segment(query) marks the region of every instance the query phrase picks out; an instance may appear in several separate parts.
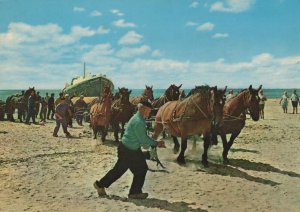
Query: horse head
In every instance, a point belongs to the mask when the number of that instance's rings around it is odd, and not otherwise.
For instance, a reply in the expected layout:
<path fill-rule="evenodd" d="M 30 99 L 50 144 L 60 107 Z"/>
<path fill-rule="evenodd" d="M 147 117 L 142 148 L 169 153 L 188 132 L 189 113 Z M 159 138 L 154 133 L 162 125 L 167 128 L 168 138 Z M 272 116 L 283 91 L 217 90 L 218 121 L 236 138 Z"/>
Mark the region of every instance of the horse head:
<path fill-rule="evenodd" d="M 34 87 L 30 88 L 29 86 L 28 90 L 25 91 L 24 94 L 25 97 L 29 97 L 30 96 L 33 91 L 35 95 L 35 88 Z"/>
<path fill-rule="evenodd" d="M 153 92 L 153 88 L 152 90 L 153 86 L 151 86 L 151 87 L 146 85 L 146 87 L 143 94 L 147 99 L 148 100 L 153 101 L 154 99 Z"/>
<path fill-rule="evenodd" d="M 182 85 L 182 84 L 179 86 L 174 85 L 176 84 L 171 84 L 167 90 L 165 91 L 165 95 L 168 101 L 172 101 L 180 99 L 179 98 L 180 93 L 179 91 Z"/>
<path fill-rule="evenodd" d="M 105 104 L 106 103 L 111 103 L 113 99 L 113 94 L 111 92 L 111 88 L 109 86 L 105 86 L 107 87 L 104 87 L 103 94 L 101 100 L 101 102 Z"/>
<path fill-rule="evenodd" d="M 119 97 L 122 103 L 129 103 L 129 97 L 132 91 L 131 89 L 130 91 L 126 88 L 122 87 L 121 89 L 119 88 L 118 87 L 119 91 L 119 96 L 121 97 Z"/>
<path fill-rule="evenodd" d="M 259 119 L 259 103 L 260 99 L 258 94 L 262 87 L 262 85 L 260 85 L 258 89 L 256 89 L 252 88 L 252 85 L 250 85 L 247 91 L 246 93 L 245 91 L 244 97 L 245 105 L 249 110 L 251 118 L 255 121 L 258 121 Z"/>
<path fill-rule="evenodd" d="M 213 114 L 213 123 L 215 126 L 219 126 L 222 124 L 223 118 L 223 109 L 225 102 L 225 95 L 227 87 L 226 85 L 224 89 L 217 89 L 217 86 L 211 88 L 211 95 L 212 93 L 211 103 Z"/>

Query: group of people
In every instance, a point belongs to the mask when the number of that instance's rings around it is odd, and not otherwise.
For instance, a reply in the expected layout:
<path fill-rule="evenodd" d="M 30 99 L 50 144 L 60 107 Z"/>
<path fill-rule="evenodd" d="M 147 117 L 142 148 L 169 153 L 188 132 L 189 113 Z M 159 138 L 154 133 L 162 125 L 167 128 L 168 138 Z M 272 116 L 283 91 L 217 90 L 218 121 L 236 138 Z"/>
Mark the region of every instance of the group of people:
<path fill-rule="evenodd" d="M 57 133 L 58 133 L 60 126 L 62 126 L 63 130 L 63 131 L 67 137 L 71 137 L 71 134 L 67 131 L 68 126 L 72 127 L 73 108 L 74 109 L 75 108 L 74 112 L 76 113 L 76 120 L 78 124 L 78 125 L 82 126 L 83 116 L 83 115 L 82 111 L 87 109 L 87 104 L 84 100 L 84 96 L 82 94 L 80 97 L 77 101 L 73 104 L 69 95 L 67 94 L 60 93 L 60 97 L 55 101 L 55 105 L 57 105 L 55 109 L 56 125 L 54 129 L 53 135 L 54 137 L 58 137 Z"/>
<path fill-rule="evenodd" d="M 291 97 L 288 96 L 287 91 L 284 91 L 284 92 L 281 98 L 279 103 L 282 107 L 284 113 L 287 113 L 289 98 L 290 98 L 293 109 L 293 114 L 298 114 L 298 105 L 300 102 L 299 96 L 298 95 L 295 89 L 294 89 L 292 93 Z"/>
<path fill-rule="evenodd" d="M 27 115 L 26 119 L 25 124 L 30 124 L 30 118 L 34 124 L 37 124 L 36 119 L 39 113 L 40 121 L 44 124 L 46 120 L 50 120 L 50 114 L 51 116 L 51 120 L 56 120 L 56 125 L 54 129 L 53 136 L 56 137 L 59 130 L 60 126 L 62 126 L 63 130 L 67 137 L 71 137 L 71 135 L 67 129 L 68 126 L 72 127 L 73 107 L 75 110 L 75 112 L 80 111 L 79 113 L 76 113 L 76 120 L 78 124 L 82 126 L 83 116 L 83 111 L 87 109 L 87 105 L 84 100 L 84 96 L 82 94 L 79 99 L 73 104 L 71 100 L 71 97 L 67 94 L 60 93 L 57 99 L 54 98 L 55 94 L 51 92 L 51 97 L 47 92 L 45 97 L 40 96 L 39 92 L 32 91 L 28 99 L 27 111 Z"/>
<path fill-rule="evenodd" d="M 51 112 L 52 112 L 51 119 L 54 119 L 55 110 L 54 99 L 54 93 L 52 93 L 50 97 L 47 92 L 45 97 L 41 97 L 38 91 L 36 94 L 35 91 L 32 91 L 28 99 L 27 111 L 27 115 L 25 123 L 28 125 L 31 117 L 33 123 L 37 125 L 36 118 L 38 117 L 38 113 L 41 121 L 42 122 L 46 122 L 46 116 L 49 121 Z"/>

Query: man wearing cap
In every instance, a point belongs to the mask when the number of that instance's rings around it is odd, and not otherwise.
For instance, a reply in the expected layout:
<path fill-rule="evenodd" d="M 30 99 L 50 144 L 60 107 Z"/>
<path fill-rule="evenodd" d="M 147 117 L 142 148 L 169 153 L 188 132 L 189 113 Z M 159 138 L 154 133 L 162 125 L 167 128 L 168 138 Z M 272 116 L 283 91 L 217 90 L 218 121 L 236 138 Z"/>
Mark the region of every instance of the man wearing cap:
<path fill-rule="evenodd" d="M 55 110 L 56 123 L 56 127 L 54 129 L 53 135 L 54 137 L 58 137 L 57 133 L 58 133 L 60 126 L 61 124 L 63 129 L 63 130 L 67 137 L 71 137 L 71 135 L 68 131 L 67 128 L 66 113 L 71 113 L 70 109 L 69 111 L 69 106 L 65 104 L 65 98 L 63 97 L 61 97 L 60 102 L 57 106 Z"/>
<path fill-rule="evenodd" d="M 83 112 L 87 109 L 87 105 L 85 101 L 84 102 L 84 97 L 82 94 L 79 99 L 75 102 L 74 107 L 76 115 L 76 120 L 78 124 L 78 125 L 82 126 L 83 114 Z"/>
<path fill-rule="evenodd" d="M 97 191 L 99 196 L 105 196 L 106 194 L 105 188 L 107 188 L 118 179 L 129 169 L 133 174 L 133 182 L 132 182 L 128 197 L 135 199 L 144 199 L 148 197 L 148 193 L 143 193 L 142 188 L 144 184 L 145 178 L 148 168 L 144 154 L 141 150 L 141 146 L 153 146 L 164 147 L 164 142 L 162 141 L 157 142 L 148 136 L 146 132 L 146 124 L 145 120 L 149 117 L 152 107 L 149 102 L 145 101 L 138 104 L 138 110 L 136 114 L 130 119 L 127 126 L 121 142 L 118 147 L 118 159 L 114 167 L 100 180 L 95 182 L 94 185 Z"/>

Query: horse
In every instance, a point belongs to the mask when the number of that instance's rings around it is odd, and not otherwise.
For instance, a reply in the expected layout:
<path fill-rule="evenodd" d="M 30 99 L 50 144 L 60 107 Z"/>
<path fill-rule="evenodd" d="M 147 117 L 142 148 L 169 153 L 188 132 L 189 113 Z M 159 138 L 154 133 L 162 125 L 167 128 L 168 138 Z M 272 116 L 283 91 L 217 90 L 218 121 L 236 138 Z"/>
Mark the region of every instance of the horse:
<path fill-rule="evenodd" d="M 220 135 L 222 139 L 223 147 L 223 162 L 228 165 L 229 161 L 227 156 L 230 149 L 236 137 L 238 136 L 245 125 L 246 117 L 245 111 L 248 110 L 253 121 L 259 121 L 259 101 L 260 99 L 258 94 L 262 87 L 261 84 L 258 89 L 253 89 L 251 84 L 248 89 L 245 89 L 225 103 L 223 110 L 223 124 L 219 127 L 218 131 L 218 135 Z M 227 142 L 226 134 L 231 134 L 229 142 Z"/>
<path fill-rule="evenodd" d="M 104 142 L 106 138 L 107 133 L 109 124 L 110 122 L 111 110 L 112 98 L 112 94 L 109 86 L 104 88 L 103 94 L 100 101 L 99 102 L 92 105 L 90 111 L 90 116 L 91 126 L 93 130 L 94 136 L 94 140 L 95 138 L 96 140 L 98 131 L 101 131 L 101 138 L 102 142 Z"/>
<path fill-rule="evenodd" d="M 164 128 L 173 136 L 181 137 L 181 151 L 176 161 L 181 164 L 185 164 L 185 160 L 184 153 L 187 147 L 187 142 L 188 136 L 203 134 L 204 138 L 204 152 L 202 155 L 202 163 L 204 166 L 208 166 L 207 156 L 207 152 L 210 145 L 211 135 L 214 125 L 217 126 L 222 123 L 223 113 L 223 107 L 225 102 L 224 97 L 223 99 L 226 89 L 218 92 L 217 87 L 202 86 L 201 93 L 200 91 L 192 95 L 181 101 L 169 101 L 160 108 L 155 118 L 153 138 L 156 140 Z"/>
<path fill-rule="evenodd" d="M 158 109 L 167 102 L 170 101 L 174 101 L 179 99 L 180 95 L 180 89 L 182 85 L 182 84 L 179 86 L 174 85 L 176 84 L 171 84 L 166 90 L 163 95 L 158 98 L 153 100 L 151 104 L 152 104 L 153 108 L 150 115 L 153 117 L 157 114 Z M 165 139 L 166 135 L 165 131 L 163 131 L 163 132 L 163 136 Z M 152 127 L 150 123 L 150 126 L 147 127 L 150 129 Z"/>
<path fill-rule="evenodd" d="M 119 92 L 119 98 L 113 101 L 111 108 L 111 116 L 110 123 L 113 129 L 114 133 L 114 137 L 116 142 L 119 142 L 119 138 L 118 134 L 120 130 L 120 128 L 119 124 L 121 123 L 121 137 L 123 136 L 125 129 L 124 130 L 125 125 L 130 119 L 133 115 L 134 111 L 134 105 L 130 103 L 129 98 L 130 95 L 132 91 L 130 89 L 130 91 L 126 88 L 122 87 L 124 88 L 118 88 Z"/>
<path fill-rule="evenodd" d="M 5 112 L 5 102 L 1 100 L 0 101 L 0 121 L 3 121 L 4 120 Z"/>
<path fill-rule="evenodd" d="M 153 103 L 151 103 L 154 109 L 158 109 L 164 104 L 169 101 L 174 101 L 179 99 L 179 91 L 182 85 L 182 84 L 179 86 L 174 85 L 176 84 L 171 84 L 166 90 L 163 95 L 156 99 L 151 102 Z"/>
<path fill-rule="evenodd" d="M 7 96 L 5 110 L 7 115 L 7 119 L 13 122 L 16 120 L 14 118 L 13 115 L 16 108 L 18 111 L 18 118 L 22 123 L 24 118 L 27 111 L 28 103 L 28 99 L 32 91 L 36 92 L 35 91 L 34 87 L 32 88 L 28 87 L 30 88 L 27 90 L 22 94 L 13 95 L 8 97 Z"/>
<path fill-rule="evenodd" d="M 152 87 L 146 85 L 146 88 L 145 88 L 143 93 L 141 95 L 134 97 L 130 98 L 130 103 L 131 103 L 136 106 L 139 105 L 137 104 L 143 101 L 147 101 L 152 102 L 154 100 L 153 93 L 153 86 L 150 86 Z"/>

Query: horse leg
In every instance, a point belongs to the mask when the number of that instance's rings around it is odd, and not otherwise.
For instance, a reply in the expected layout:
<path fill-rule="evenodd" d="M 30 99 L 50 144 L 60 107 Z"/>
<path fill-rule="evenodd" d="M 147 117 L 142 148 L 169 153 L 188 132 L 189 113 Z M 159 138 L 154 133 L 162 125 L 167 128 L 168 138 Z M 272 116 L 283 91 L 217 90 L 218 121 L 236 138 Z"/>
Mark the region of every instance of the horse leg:
<path fill-rule="evenodd" d="M 93 129 L 94 137 L 92 138 L 97 139 L 98 126 L 94 126 Z"/>
<path fill-rule="evenodd" d="M 174 144 L 173 151 L 174 154 L 178 153 L 180 146 L 180 145 L 176 136 L 171 136 L 173 139 Z"/>
<path fill-rule="evenodd" d="M 223 153 L 223 154 L 224 162 L 226 158 L 227 161 L 225 162 L 229 163 L 229 161 L 227 157 L 229 151 L 235 139 L 240 133 L 240 131 L 236 133 L 232 133 L 232 134 L 228 143 L 227 144 L 226 148 Z"/>
<path fill-rule="evenodd" d="M 163 125 L 160 123 L 155 122 L 154 125 L 153 129 L 153 133 L 152 138 L 156 140 L 158 139 L 158 137 L 163 130 Z"/>
<path fill-rule="evenodd" d="M 119 127 L 119 123 L 114 123 L 113 125 L 114 133 L 114 137 L 116 142 L 119 142 L 119 138 L 118 135 L 120 128 Z"/>
<path fill-rule="evenodd" d="M 227 157 L 228 152 L 227 149 L 227 140 L 225 132 L 223 135 L 223 133 L 220 135 L 222 140 L 223 146 L 223 152 L 222 154 L 223 158 L 223 162 L 224 164 L 228 164 L 229 162 L 229 161 Z"/>
<path fill-rule="evenodd" d="M 185 163 L 185 158 L 184 154 L 187 147 L 187 138 L 181 138 L 181 150 L 179 156 L 177 158 L 177 162 L 180 164 L 185 164 L 186 162 Z"/>
<path fill-rule="evenodd" d="M 125 122 L 123 123 L 121 123 L 121 139 L 123 137 L 125 130 Z"/>
<path fill-rule="evenodd" d="M 105 126 L 101 126 L 100 129 L 101 127 L 101 141 L 104 142 L 105 142 L 106 137 L 106 133 Z"/>
<path fill-rule="evenodd" d="M 212 126 L 211 137 L 212 146 L 213 145 L 217 145 L 218 144 L 217 131 L 217 126 Z"/>
<path fill-rule="evenodd" d="M 195 151 L 196 149 L 197 136 L 195 135 L 193 136 L 191 136 L 191 137 L 193 141 L 192 151 Z"/>
<path fill-rule="evenodd" d="M 19 110 L 18 108 L 18 117 L 21 123 L 23 122 L 23 115 L 24 111 L 21 107 Z"/>
<path fill-rule="evenodd" d="M 207 158 L 208 149 L 210 145 L 210 135 L 208 134 L 209 135 L 204 135 L 203 140 L 204 138 L 204 145 L 203 143 L 204 147 L 204 151 L 202 155 L 202 164 L 205 166 L 203 167 L 208 167 L 208 159 L 207 161 L 208 156 Z"/>

